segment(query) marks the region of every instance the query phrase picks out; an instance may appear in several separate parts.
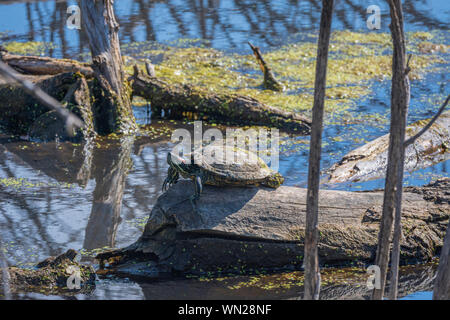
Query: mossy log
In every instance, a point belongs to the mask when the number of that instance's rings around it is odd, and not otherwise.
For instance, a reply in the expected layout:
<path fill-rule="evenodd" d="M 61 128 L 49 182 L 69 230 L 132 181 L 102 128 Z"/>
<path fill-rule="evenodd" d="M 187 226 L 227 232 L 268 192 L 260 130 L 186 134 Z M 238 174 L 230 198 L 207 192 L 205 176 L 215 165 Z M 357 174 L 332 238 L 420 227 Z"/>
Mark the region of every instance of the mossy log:
<path fill-rule="evenodd" d="M 87 293 L 91 291 L 95 288 L 95 282 L 96 276 L 95 271 L 92 266 L 81 265 L 75 260 L 77 252 L 70 249 L 65 253 L 57 257 L 51 257 L 37 264 L 34 268 L 30 269 L 15 267 L 9 267 L 8 272 L 9 278 L 7 283 L 11 293 L 30 292 L 34 292 L 48 294 L 77 294 L 81 292 Z M 68 288 L 68 283 L 76 285 L 70 277 L 79 276 L 80 282 L 80 288 Z M 0 271 L 0 284 L 3 285 L 4 277 L 4 273 Z"/>
<path fill-rule="evenodd" d="M 326 183 L 336 183 L 348 181 L 364 181 L 375 179 L 384 178 L 386 170 L 389 141 L 389 133 L 372 141 L 352 151 L 343 157 L 341 160 L 326 171 L 327 177 Z M 408 171 L 413 171 L 427 167 L 450 158 L 450 111 L 445 111 L 430 128 L 412 144 L 407 147 L 405 151 L 405 161 L 404 168 Z M 421 120 L 414 123 L 406 128 L 406 138 L 413 136 L 423 128 L 428 122 L 428 120 Z"/>
<path fill-rule="evenodd" d="M 109 264 L 109 271 L 147 276 L 156 276 L 161 273 L 179 273 L 202 274 L 206 272 L 250 272 L 258 270 L 300 269 L 303 263 L 306 207 L 306 189 L 282 186 L 275 190 L 259 187 L 217 187 L 205 186 L 195 212 L 188 198 L 195 191 L 191 181 L 180 181 L 159 198 L 151 213 L 143 234 L 138 241 L 126 248 L 101 254 L 97 257 L 103 265 Z M 352 192 L 321 190 L 319 202 L 319 259 L 322 265 L 346 265 L 357 262 L 372 263 L 375 257 L 383 197 L 383 191 L 363 192 Z M 446 179 L 424 187 L 406 188 L 403 199 L 403 215 L 402 220 L 403 233 L 401 263 L 424 261 L 433 258 L 440 249 L 450 214 L 450 201 L 448 191 L 450 180 Z"/>
<path fill-rule="evenodd" d="M 264 104 L 253 98 L 240 95 L 232 95 L 213 93 L 186 85 L 182 86 L 169 84 L 160 79 L 143 74 L 136 66 L 134 75 L 129 78 L 131 86 L 130 90 L 132 95 L 143 97 L 151 101 L 152 113 L 153 118 L 163 117 L 170 119 L 181 119 L 184 112 L 195 113 L 223 122 L 238 124 L 252 124 L 279 128 L 283 130 L 303 134 L 309 134 L 311 123 L 309 119 L 298 114 L 281 110 L 277 108 Z M 94 88 L 91 84 L 94 71 L 89 65 L 72 60 L 12 55 L 3 52 L 3 60 L 21 72 L 28 75 L 37 85 L 42 85 L 44 90 L 51 95 L 62 99 L 69 87 L 65 86 L 60 87 L 50 75 L 56 77 L 61 76 L 58 72 L 75 71 L 79 76 L 83 75 L 90 85 L 91 95 L 102 95 L 103 90 L 97 84 Z M 6 84 L 6 88 L 16 91 L 14 100 L 8 96 L 10 92 L 0 91 L 0 122 L 4 108 L 12 108 L 10 103 L 20 101 L 14 107 L 20 111 L 31 105 L 35 105 L 34 101 L 21 91 L 17 91 L 13 86 Z M 105 121 L 97 121 L 95 130 L 107 132 L 107 128 L 102 128 L 103 124 L 111 122 L 114 115 L 101 113 L 105 110 L 97 98 L 94 107 L 98 114 L 94 114 L 94 119 L 103 117 L 111 120 Z M 30 116 L 33 122 L 37 117 L 35 113 Z M 43 109 L 37 112 L 40 116 Z"/>
<path fill-rule="evenodd" d="M 159 117 L 163 116 L 166 118 L 182 118 L 184 112 L 198 113 L 201 116 L 209 116 L 216 120 L 229 122 L 239 124 L 245 124 L 260 125 L 280 128 L 285 131 L 290 131 L 309 135 L 311 124 L 310 120 L 305 117 L 264 104 L 253 98 L 240 95 L 233 95 L 214 93 L 210 93 L 204 90 L 187 85 L 182 86 L 178 85 L 169 84 L 162 80 L 145 74 L 135 66 L 133 76 L 129 78 L 133 90 L 133 94 L 147 99 L 151 102 L 153 117 Z"/>
<path fill-rule="evenodd" d="M 36 138 L 47 140 L 49 134 L 53 134 L 52 140 L 58 132 L 61 138 L 68 138 L 64 128 L 64 122 L 59 119 L 55 113 L 44 106 L 26 92 L 20 85 L 6 83 L 4 82 L 0 84 L 0 125 L 10 133 L 20 135 L 26 135 L 30 134 L 43 135 Z M 86 137 L 94 134 L 94 127 L 92 109 L 90 103 L 90 94 L 87 81 L 83 75 L 69 72 L 55 75 L 27 76 L 23 76 L 48 94 L 60 101 L 71 111 L 81 118 L 85 124 L 82 135 Z"/>

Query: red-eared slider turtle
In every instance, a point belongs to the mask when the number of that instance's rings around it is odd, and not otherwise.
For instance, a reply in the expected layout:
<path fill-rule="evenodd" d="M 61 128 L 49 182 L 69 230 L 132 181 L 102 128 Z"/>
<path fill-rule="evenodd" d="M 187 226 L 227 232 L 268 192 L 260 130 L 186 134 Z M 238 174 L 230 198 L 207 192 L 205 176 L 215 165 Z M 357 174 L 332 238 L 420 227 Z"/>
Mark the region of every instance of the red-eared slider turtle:
<path fill-rule="evenodd" d="M 195 193 L 190 198 L 191 202 L 198 200 L 202 191 L 202 184 L 218 186 L 229 186 L 261 185 L 273 188 L 277 188 L 284 182 L 284 178 L 278 173 L 269 168 L 263 160 L 252 152 L 218 143 L 215 143 L 199 149 L 187 155 L 183 158 L 169 152 L 167 157 L 167 161 L 169 165 L 168 175 L 163 184 L 164 191 L 170 186 L 178 181 L 180 174 L 183 178 L 192 179 L 195 184 Z"/>

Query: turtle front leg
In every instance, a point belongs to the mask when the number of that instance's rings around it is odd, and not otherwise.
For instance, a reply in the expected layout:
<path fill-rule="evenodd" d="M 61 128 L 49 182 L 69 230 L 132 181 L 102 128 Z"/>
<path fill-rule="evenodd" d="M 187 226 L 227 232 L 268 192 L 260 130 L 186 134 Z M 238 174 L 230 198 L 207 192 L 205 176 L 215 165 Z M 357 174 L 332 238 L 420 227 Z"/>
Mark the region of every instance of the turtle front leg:
<path fill-rule="evenodd" d="M 177 182 L 179 178 L 179 173 L 174 168 L 170 167 L 169 167 L 168 171 L 168 175 L 166 179 L 164 181 L 162 188 L 163 191 L 165 191 L 171 186 Z"/>
<path fill-rule="evenodd" d="M 189 199 L 191 203 L 194 214 L 195 213 L 199 216 L 201 221 L 203 221 L 202 217 L 199 213 L 197 207 L 197 202 L 199 199 L 203 189 L 203 180 L 202 176 L 195 176 L 194 180 L 193 180 L 195 188 L 195 190 L 194 194 L 189 197 Z"/>
<path fill-rule="evenodd" d="M 202 177 L 200 176 L 195 176 L 194 180 L 193 180 L 195 188 L 195 191 L 193 195 L 191 197 L 190 195 L 190 200 L 194 208 L 198 199 L 199 199 L 203 189 L 203 184 Z"/>

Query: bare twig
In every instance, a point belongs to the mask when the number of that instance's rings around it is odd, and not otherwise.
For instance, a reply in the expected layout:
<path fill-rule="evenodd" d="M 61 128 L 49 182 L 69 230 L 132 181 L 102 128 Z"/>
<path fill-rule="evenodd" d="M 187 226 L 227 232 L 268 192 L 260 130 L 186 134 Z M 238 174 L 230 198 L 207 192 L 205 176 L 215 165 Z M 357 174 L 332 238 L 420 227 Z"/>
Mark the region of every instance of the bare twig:
<path fill-rule="evenodd" d="M 268 89 L 276 91 L 283 91 L 283 87 L 275 78 L 271 69 L 268 65 L 264 59 L 260 50 L 259 47 L 255 47 L 252 43 L 248 42 L 249 46 L 250 46 L 259 65 L 264 75 L 264 83 L 263 83 L 265 88 Z"/>
<path fill-rule="evenodd" d="M 415 135 L 404 142 L 404 146 L 405 148 L 410 145 L 414 143 L 417 139 L 427 131 L 433 124 L 443 112 L 446 107 L 447 106 L 450 99 L 450 95 L 448 95 L 445 101 L 433 118 L 429 121 L 429 123 L 425 126 Z"/>
<path fill-rule="evenodd" d="M 5 62 L 0 61 L 0 75 L 4 77 L 7 81 L 19 83 L 24 89 L 27 93 L 31 95 L 44 105 L 51 109 L 56 111 L 59 117 L 65 121 L 65 125 L 67 132 L 72 137 L 77 128 L 82 128 L 84 124 L 77 116 L 62 106 L 57 100 L 50 96 L 41 89 L 28 80 L 24 79 L 13 69 L 4 63 Z"/>

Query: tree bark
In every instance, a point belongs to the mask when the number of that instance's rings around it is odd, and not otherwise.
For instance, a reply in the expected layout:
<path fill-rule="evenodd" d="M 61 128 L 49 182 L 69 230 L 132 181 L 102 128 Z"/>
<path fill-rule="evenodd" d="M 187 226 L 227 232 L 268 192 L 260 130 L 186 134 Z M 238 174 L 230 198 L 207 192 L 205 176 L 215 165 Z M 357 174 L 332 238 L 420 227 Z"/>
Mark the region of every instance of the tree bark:
<path fill-rule="evenodd" d="M 306 223 L 305 246 L 305 291 L 304 300 L 318 299 L 320 290 L 320 274 L 318 260 L 318 221 L 320 170 L 322 135 L 325 92 L 328 51 L 332 20 L 333 0 L 323 0 L 317 56 L 315 86 L 310 148 L 308 178 L 307 204 Z"/>
<path fill-rule="evenodd" d="M 126 134 L 135 132 L 137 128 L 133 114 L 131 104 L 131 91 L 127 85 L 122 63 L 118 33 L 119 27 L 114 14 L 113 4 L 113 0 L 80 0 L 83 28 L 87 35 L 92 55 L 93 68 L 95 77 L 98 82 L 98 92 L 93 92 L 97 99 L 95 108 L 98 114 L 98 119 L 102 119 L 96 125 L 101 134 L 107 134 L 113 132 Z"/>
<path fill-rule="evenodd" d="M 373 292 L 372 298 L 378 300 L 383 298 L 386 281 L 387 270 L 389 261 L 390 245 L 390 239 L 392 231 L 394 216 L 394 209 L 397 203 L 396 200 L 400 197 L 402 183 L 399 180 L 403 178 L 402 172 L 405 151 L 404 146 L 407 113 L 409 102 L 409 85 L 408 72 L 406 60 L 406 50 L 403 26 L 403 16 L 401 2 L 400 0 L 388 0 L 390 8 L 391 20 L 390 26 L 393 43 L 392 83 L 391 96 L 391 115 L 388 160 L 386 175 L 383 206 L 383 211 L 380 229 L 377 251 L 376 263 L 380 268 L 380 289 L 375 288 Z M 399 221 L 401 213 L 399 209 L 396 212 L 396 220 Z M 396 247 L 400 244 L 396 242 Z"/>
<path fill-rule="evenodd" d="M 433 300 L 450 300 L 450 224 L 449 222 L 447 229 L 443 247 L 441 251 L 440 260 L 436 278 L 435 281 L 433 295 Z"/>

